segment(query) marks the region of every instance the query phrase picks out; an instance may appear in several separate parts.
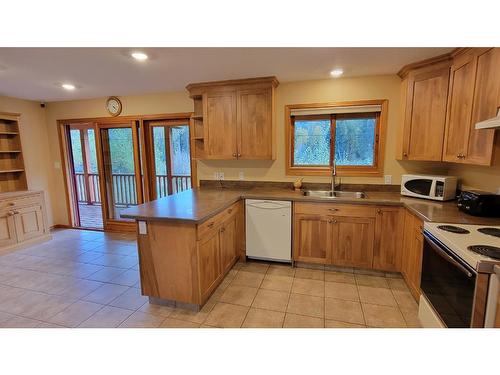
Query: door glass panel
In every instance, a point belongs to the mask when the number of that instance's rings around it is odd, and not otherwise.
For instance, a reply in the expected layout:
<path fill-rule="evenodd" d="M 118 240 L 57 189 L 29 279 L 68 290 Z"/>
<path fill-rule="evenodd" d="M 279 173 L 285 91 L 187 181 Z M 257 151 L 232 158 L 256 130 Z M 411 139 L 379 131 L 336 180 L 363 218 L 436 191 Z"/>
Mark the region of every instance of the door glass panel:
<path fill-rule="evenodd" d="M 156 198 L 160 198 L 186 190 L 191 188 L 191 171 L 190 158 L 189 135 L 189 125 L 176 126 L 170 125 L 157 125 L 152 127 L 152 139 L 154 159 L 155 176 Z"/>
<path fill-rule="evenodd" d="M 103 162 L 104 160 L 107 197 L 106 197 L 109 215 L 109 219 L 118 220 L 129 220 L 120 218 L 120 211 L 126 208 L 137 204 L 137 195 L 134 160 L 134 150 L 132 129 L 128 127 L 120 128 L 101 129 L 103 142 Z"/>
<path fill-rule="evenodd" d="M 78 203 L 78 210 L 79 226 L 86 228 L 102 228 L 103 224 L 100 194 L 100 186 L 97 162 L 95 136 L 94 129 L 88 128 L 70 129 L 71 151 L 73 162 L 73 171 L 76 199 Z"/>
<path fill-rule="evenodd" d="M 189 127 L 187 126 L 177 126 L 171 128 L 171 148 L 170 146 L 173 173 L 172 171 L 172 189 L 174 193 L 191 188 L 190 179 L 191 168 L 190 163 L 189 132 Z"/>
<path fill-rule="evenodd" d="M 167 165 L 167 161 L 166 138 L 165 127 L 161 126 L 154 126 L 153 129 L 154 159 L 155 169 L 155 178 L 157 198 L 166 197 L 169 193 L 168 184 Z"/>

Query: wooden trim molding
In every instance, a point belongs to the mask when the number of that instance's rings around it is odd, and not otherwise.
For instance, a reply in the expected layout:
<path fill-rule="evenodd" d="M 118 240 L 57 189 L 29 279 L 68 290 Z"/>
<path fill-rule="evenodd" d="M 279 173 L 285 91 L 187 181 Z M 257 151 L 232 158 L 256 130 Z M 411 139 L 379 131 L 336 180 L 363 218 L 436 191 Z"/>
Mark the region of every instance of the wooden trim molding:
<path fill-rule="evenodd" d="M 380 100 L 368 100 L 320 103 L 303 104 L 285 105 L 285 144 L 286 166 L 286 175 L 297 176 L 328 176 L 331 172 L 331 166 L 294 166 L 292 161 L 293 157 L 293 146 L 294 142 L 293 135 L 293 120 L 291 114 L 292 110 L 296 109 L 317 108 L 356 106 L 381 105 L 381 111 L 377 116 L 377 121 L 375 139 L 374 166 L 337 166 L 337 176 L 371 176 L 375 177 L 383 175 L 385 144 L 385 139 L 387 127 L 388 100 L 382 99 Z M 332 144 L 335 131 L 335 117 L 332 120 Z M 331 150 L 330 165 L 335 151 Z M 345 115 L 336 115 L 340 117 Z"/>
<path fill-rule="evenodd" d="M 456 56 L 462 53 L 467 52 L 467 50 L 472 49 L 469 47 L 462 47 L 454 49 L 448 53 L 429 58 L 424 60 L 408 64 L 404 66 L 398 71 L 397 75 L 402 79 L 406 77 L 410 71 L 421 68 L 444 62 L 450 62 Z"/>

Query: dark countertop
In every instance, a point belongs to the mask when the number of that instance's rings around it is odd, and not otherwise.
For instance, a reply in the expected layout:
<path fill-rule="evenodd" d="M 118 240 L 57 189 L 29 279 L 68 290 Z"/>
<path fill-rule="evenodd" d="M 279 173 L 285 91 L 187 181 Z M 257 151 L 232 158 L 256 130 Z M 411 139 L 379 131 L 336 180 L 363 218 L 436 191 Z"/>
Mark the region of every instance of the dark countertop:
<path fill-rule="evenodd" d="M 176 221 L 189 222 L 196 224 L 203 222 L 226 208 L 241 199 L 268 199 L 313 202 L 388 205 L 404 206 L 425 221 L 468 224 L 495 225 L 500 225 L 500 218 L 487 218 L 471 216 L 458 210 L 455 201 L 442 202 L 405 197 L 396 192 L 376 192 L 366 191 L 366 199 L 344 198 L 323 198 L 304 196 L 299 192 L 287 189 L 277 188 L 266 188 L 258 187 L 241 189 L 233 188 L 197 188 L 123 210 L 120 215 L 125 218 L 148 221 Z"/>

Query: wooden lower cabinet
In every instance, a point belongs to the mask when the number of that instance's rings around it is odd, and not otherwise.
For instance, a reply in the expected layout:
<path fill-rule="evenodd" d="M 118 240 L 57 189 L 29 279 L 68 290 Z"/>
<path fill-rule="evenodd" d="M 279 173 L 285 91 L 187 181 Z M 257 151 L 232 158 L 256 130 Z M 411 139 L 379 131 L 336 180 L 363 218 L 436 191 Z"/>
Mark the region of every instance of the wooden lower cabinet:
<path fill-rule="evenodd" d="M 214 231 L 207 234 L 202 240 L 198 241 L 197 249 L 199 282 L 200 290 L 201 300 L 206 300 L 216 286 L 218 281 L 222 274 L 220 249 L 221 249 L 220 235 L 219 231 Z"/>
<path fill-rule="evenodd" d="M 375 218 L 345 217 L 335 217 L 332 222 L 333 227 L 332 256 L 332 263 L 336 265 L 363 268 L 371 268 L 373 260 Z"/>
<path fill-rule="evenodd" d="M 423 241 L 422 228 L 423 230 L 423 222 L 409 211 L 405 211 L 404 226 L 403 248 L 402 261 L 402 267 L 401 271 L 412 294 L 417 301 L 420 299 L 420 287 L 422 263 Z"/>
<path fill-rule="evenodd" d="M 398 207 L 386 207 L 378 207 L 375 228 L 375 242 L 373 258 L 373 268 L 379 270 L 390 271 L 397 272 L 401 270 L 402 262 L 403 233 L 404 229 L 404 208 Z"/>
<path fill-rule="evenodd" d="M 11 211 L 4 211 L 0 213 L 0 248 L 8 247 L 17 243 L 17 239 L 15 227 L 15 223 L 14 216 Z"/>
<path fill-rule="evenodd" d="M 295 214 L 294 221 L 294 260 L 297 261 L 324 264 L 331 263 L 332 235 L 333 230 L 332 225 L 332 219 L 326 216 L 303 214 Z"/>
<path fill-rule="evenodd" d="M 345 204 L 324 204 L 299 202 L 294 204 L 294 213 L 293 240 L 294 248 L 293 257 L 294 261 L 334 265 L 393 272 L 401 272 L 403 251 L 404 207 Z"/>
<path fill-rule="evenodd" d="M 237 217 L 238 216 L 234 215 L 226 220 L 220 230 L 220 258 L 221 268 L 222 272 L 227 272 L 232 266 L 236 257 L 238 256 L 237 251 Z"/>
<path fill-rule="evenodd" d="M 37 191 L 23 191 L 0 194 L 0 251 L 22 246 L 29 243 L 38 242 L 50 239 L 50 235 L 45 210 L 43 192 Z"/>

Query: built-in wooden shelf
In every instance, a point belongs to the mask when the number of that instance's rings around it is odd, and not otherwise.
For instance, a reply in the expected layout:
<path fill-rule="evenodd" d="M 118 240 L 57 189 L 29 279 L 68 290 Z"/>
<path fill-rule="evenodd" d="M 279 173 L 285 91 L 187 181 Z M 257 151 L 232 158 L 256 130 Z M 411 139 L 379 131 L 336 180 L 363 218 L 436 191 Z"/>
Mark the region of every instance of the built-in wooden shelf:
<path fill-rule="evenodd" d="M 21 142 L 21 136 L 19 130 L 19 124 L 20 114 L 16 113 L 10 113 L 0 112 L 0 192 L 6 192 L 27 190 L 27 184 L 26 175 L 24 167 L 24 161 Z"/>
<path fill-rule="evenodd" d="M 12 169 L 8 170 L 0 170 L 1 175 L 2 174 L 9 173 L 15 173 L 24 172 L 24 169 Z"/>

